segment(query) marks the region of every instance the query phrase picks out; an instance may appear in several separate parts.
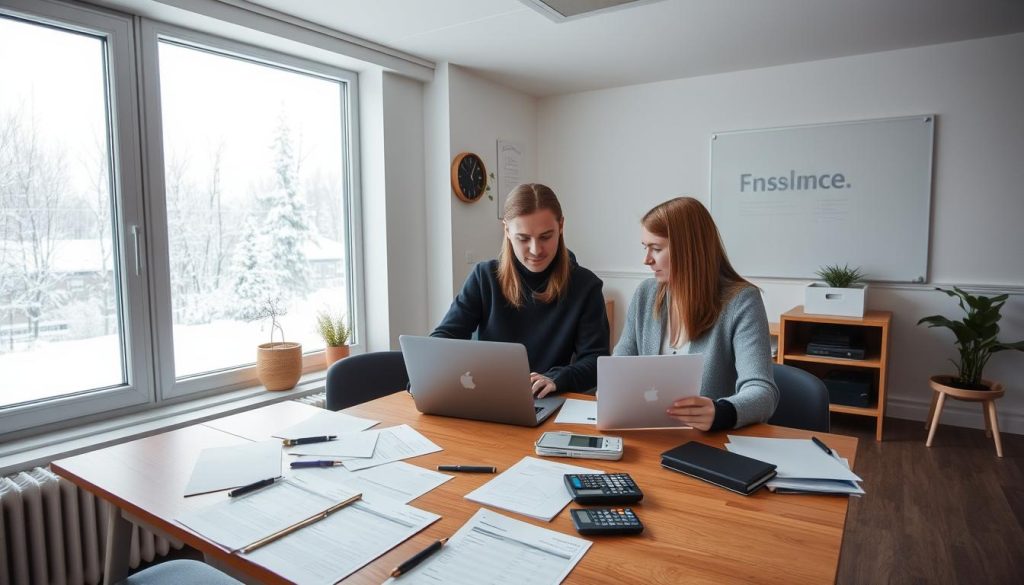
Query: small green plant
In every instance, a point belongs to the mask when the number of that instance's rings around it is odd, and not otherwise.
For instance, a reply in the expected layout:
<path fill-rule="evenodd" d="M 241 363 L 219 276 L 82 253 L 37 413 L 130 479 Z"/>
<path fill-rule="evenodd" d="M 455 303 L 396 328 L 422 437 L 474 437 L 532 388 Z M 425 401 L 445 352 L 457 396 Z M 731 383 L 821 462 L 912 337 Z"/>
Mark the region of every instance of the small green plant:
<path fill-rule="evenodd" d="M 344 316 L 334 316 L 325 311 L 320 311 L 317 316 L 317 330 L 327 346 L 332 347 L 339 347 L 347 345 L 351 332 L 344 322 Z"/>
<path fill-rule="evenodd" d="M 245 312 L 240 316 L 247 322 L 261 321 L 267 319 L 271 319 L 271 334 L 270 343 L 273 343 L 274 329 L 280 331 L 281 335 L 281 342 L 284 342 L 285 336 L 279 321 L 279 318 L 287 314 L 287 310 L 283 305 L 281 299 L 268 297 L 257 307 Z"/>
<path fill-rule="evenodd" d="M 837 264 L 835 265 L 827 265 L 819 269 L 816 273 L 829 287 L 838 288 L 850 288 L 850 286 L 862 280 L 866 276 L 861 271 L 859 267 L 850 268 L 847 264 L 841 267 Z"/>
<path fill-rule="evenodd" d="M 946 327 L 953 331 L 960 356 L 960 361 L 949 360 L 956 366 L 958 374 L 957 383 L 965 387 L 981 389 L 985 388 L 981 383 L 983 371 L 992 354 L 1006 350 L 1024 351 L 1024 340 L 1013 343 L 1003 343 L 998 341 L 997 337 L 1000 330 L 998 323 L 1001 318 L 1000 311 L 1009 295 L 1004 294 L 993 297 L 978 295 L 972 295 L 956 287 L 952 291 L 936 287 L 936 289 L 952 297 L 957 297 L 959 305 L 966 315 L 963 319 L 955 321 L 939 315 L 924 317 L 918 321 L 918 325 L 925 324 L 929 327 Z"/>

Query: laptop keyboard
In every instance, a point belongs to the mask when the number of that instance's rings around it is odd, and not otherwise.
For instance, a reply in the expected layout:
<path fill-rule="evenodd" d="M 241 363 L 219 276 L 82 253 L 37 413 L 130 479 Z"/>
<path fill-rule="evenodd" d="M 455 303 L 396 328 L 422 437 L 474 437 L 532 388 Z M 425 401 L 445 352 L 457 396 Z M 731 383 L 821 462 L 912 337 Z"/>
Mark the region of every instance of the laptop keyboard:
<path fill-rule="evenodd" d="M 535 404 L 535 414 L 539 414 L 545 408 L 538 406 L 536 406 Z"/>

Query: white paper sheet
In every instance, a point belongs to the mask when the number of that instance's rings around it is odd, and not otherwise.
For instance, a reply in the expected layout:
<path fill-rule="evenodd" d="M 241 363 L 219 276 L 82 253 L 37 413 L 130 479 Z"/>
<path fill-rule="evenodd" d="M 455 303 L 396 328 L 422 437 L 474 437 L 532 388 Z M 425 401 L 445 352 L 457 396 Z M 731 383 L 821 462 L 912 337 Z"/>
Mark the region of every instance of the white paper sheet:
<path fill-rule="evenodd" d="M 439 519 L 440 516 L 383 498 L 375 499 L 370 498 L 356 502 L 307 527 L 245 555 L 250 560 L 269 569 L 292 582 L 311 585 L 332 584 L 346 577 Z"/>
<path fill-rule="evenodd" d="M 333 498 L 310 490 L 306 487 L 285 479 L 240 497 L 225 499 L 210 506 L 182 514 L 176 521 L 230 551 L 235 551 L 319 513 L 353 494 L 349 493 Z"/>
<path fill-rule="evenodd" d="M 372 458 L 345 459 L 344 466 L 351 471 L 356 471 L 383 464 L 443 450 L 431 441 L 408 425 L 404 424 L 395 427 L 391 427 L 374 431 L 380 433 Z"/>
<path fill-rule="evenodd" d="M 851 481 L 815 479 L 781 478 L 776 478 L 768 481 L 766 485 L 770 491 L 784 493 L 812 493 L 835 494 L 847 494 L 858 497 L 866 492 L 855 482 Z M 847 459 L 841 457 L 840 461 L 849 469 L 849 463 Z"/>
<path fill-rule="evenodd" d="M 376 425 L 379 421 L 352 416 L 344 413 L 324 410 L 301 422 L 275 432 L 273 436 L 287 439 L 316 436 L 337 435 L 362 431 Z"/>
<path fill-rule="evenodd" d="M 465 496 L 468 500 L 549 521 L 555 517 L 572 499 L 564 483 L 564 474 L 585 474 L 604 473 L 599 470 L 584 468 L 531 457 L 525 457 L 495 478 Z"/>
<path fill-rule="evenodd" d="M 407 503 L 432 490 L 453 478 L 452 476 L 399 461 L 353 472 L 341 467 L 290 470 L 294 481 L 308 483 L 313 490 L 328 493 L 330 489 L 319 482 L 326 482 L 330 485 L 338 486 L 347 491 L 362 493 L 364 498 L 379 496 L 390 498 L 403 503 Z"/>
<path fill-rule="evenodd" d="M 567 399 L 562 406 L 554 421 L 555 423 L 574 424 L 584 424 L 595 425 L 597 416 L 597 402 L 574 399 Z"/>
<path fill-rule="evenodd" d="M 385 585 L 395 584 L 496 585 L 510 583 L 528 585 L 548 585 L 561 583 L 586 553 L 592 543 L 582 539 L 525 523 L 482 508 L 455 534 L 442 550 L 406 574 L 385 581 Z"/>
<path fill-rule="evenodd" d="M 368 458 L 373 456 L 379 433 L 375 431 L 364 431 L 366 432 L 347 433 L 341 434 L 334 440 L 318 443 L 313 443 L 284 448 L 288 455 L 313 455 L 330 458 L 353 457 Z"/>
<path fill-rule="evenodd" d="M 729 451 L 776 465 L 777 478 L 822 479 L 852 481 L 861 481 L 860 477 L 855 474 L 834 457 L 826 453 L 809 439 L 784 439 L 740 436 L 729 435 L 726 447 Z"/>
<path fill-rule="evenodd" d="M 281 475 L 281 445 L 279 441 L 246 442 L 237 445 L 204 449 L 200 452 L 183 495 L 188 496 L 238 487 Z"/>

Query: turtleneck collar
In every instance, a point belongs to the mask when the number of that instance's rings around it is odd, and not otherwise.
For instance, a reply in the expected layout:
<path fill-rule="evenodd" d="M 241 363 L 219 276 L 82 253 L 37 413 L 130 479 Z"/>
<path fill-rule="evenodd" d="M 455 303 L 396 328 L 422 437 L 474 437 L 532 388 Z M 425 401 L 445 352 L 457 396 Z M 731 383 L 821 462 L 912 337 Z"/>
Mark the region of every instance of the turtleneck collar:
<path fill-rule="evenodd" d="M 545 270 L 541 272 L 533 272 L 528 269 L 513 255 L 513 263 L 523 282 L 534 291 L 543 291 L 549 278 L 558 262 L 557 256 Z"/>

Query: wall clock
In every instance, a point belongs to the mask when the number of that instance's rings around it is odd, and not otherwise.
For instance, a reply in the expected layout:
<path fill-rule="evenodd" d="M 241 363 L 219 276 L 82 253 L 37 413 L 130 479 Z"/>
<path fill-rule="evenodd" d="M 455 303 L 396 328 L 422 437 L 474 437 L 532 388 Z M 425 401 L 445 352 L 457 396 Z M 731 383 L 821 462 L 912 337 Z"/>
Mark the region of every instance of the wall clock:
<path fill-rule="evenodd" d="M 478 155 L 468 152 L 464 152 L 457 155 L 453 160 L 451 167 L 451 185 L 456 196 L 461 200 L 470 203 L 478 201 L 486 193 L 487 183 L 487 173 L 483 161 Z"/>

